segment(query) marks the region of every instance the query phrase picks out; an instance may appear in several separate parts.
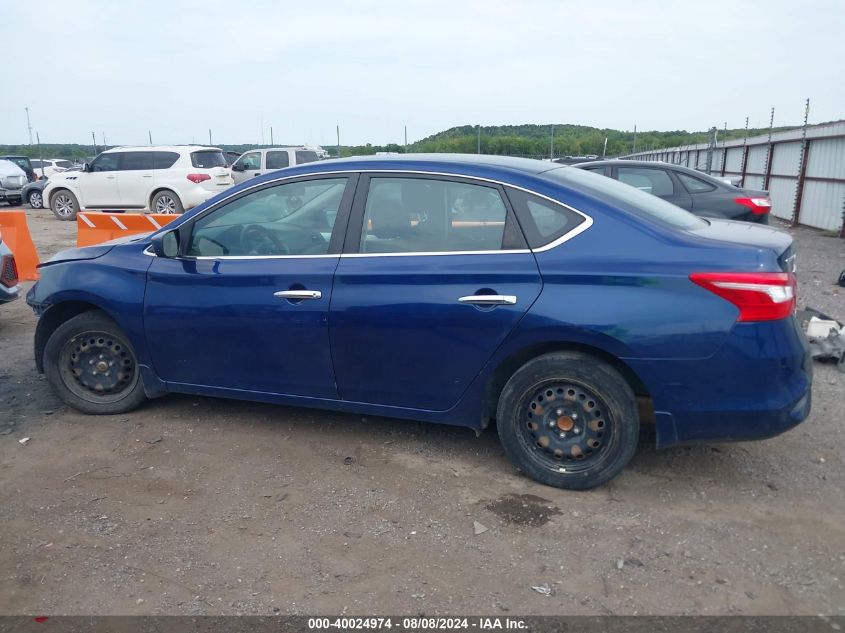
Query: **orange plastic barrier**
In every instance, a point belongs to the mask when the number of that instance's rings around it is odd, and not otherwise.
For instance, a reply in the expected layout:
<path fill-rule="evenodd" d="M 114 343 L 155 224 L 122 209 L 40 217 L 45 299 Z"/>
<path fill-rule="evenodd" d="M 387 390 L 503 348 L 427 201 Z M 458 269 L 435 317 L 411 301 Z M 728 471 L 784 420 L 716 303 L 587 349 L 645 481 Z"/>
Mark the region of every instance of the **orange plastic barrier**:
<path fill-rule="evenodd" d="M 156 230 L 176 219 L 179 215 L 173 214 L 136 214 L 122 213 L 118 214 L 104 213 L 77 213 L 77 246 L 87 246 L 97 244 L 114 239 L 140 233 L 148 233 Z"/>
<path fill-rule="evenodd" d="M 25 212 L 21 210 L 13 211 L 0 211 L 0 234 L 4 243 L 8 246 L 14 255 L 19 277 L 22 280 L 36 280 L 40 277 L 36 268 L 39 263 L 39 259 L 36 251 L 27 225 Z"/>

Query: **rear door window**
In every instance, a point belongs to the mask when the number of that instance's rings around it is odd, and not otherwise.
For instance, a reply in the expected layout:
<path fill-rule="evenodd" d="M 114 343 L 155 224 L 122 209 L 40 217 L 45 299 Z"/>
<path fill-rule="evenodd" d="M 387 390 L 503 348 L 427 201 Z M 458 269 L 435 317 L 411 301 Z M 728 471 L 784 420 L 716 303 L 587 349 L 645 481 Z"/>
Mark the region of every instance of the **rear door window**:
<path fill-rule="evenodd" d="M 512 215 L 508 210 L 498 188 L 490 186 L 427 178 L 375 177 L 370 179 L 360 242 L 360 253 L 427 253 L 495 251 L 525 248 L 525 241 Z"/>
<path fill-rule="evenodd" d="M 623 167 L 619 166 L 617 170 L 619 181 L 656 196 L 665 197 L 674 195 L 674 185 L 672 179 L 664 170 L 660 169 L 629 167 Z"/>
<path fill-rule="evenodd" d="M 314 162 L 318 160 L 318 156 L 316 152 L 308 150 L 296 150 L 295 152 L 296 164 L 301 164 L 305 163 Z"/>
<path fill-rule="evenodd" d="M 269 170 L 281 169 L 289 166 L 289 156 L 287 151 L 268 151 L 266 155 L 266 168 Z"/>
<path fill-rule="evenodd" d="M 700 193 L 712 191 L 716 189 L 715 186 L 700 179 L 681 172 L 676 172 L 676 174 L 683 185 L 690 193 Z"/>
<path fill-rule="evenodd" d="M 204 150 L 191 152 L 191 159 L 193 167 L 198 168 L 203 168 L 226 167 L 227 165 L 226 159 L 222 151 Z"/>
<path fill-rule="evenodd" d="M 122 154 L 120 165 L 121 171 L 126 171 L 149 170 L 153 169 L 153 152 L 148 151 L 146 152 L 126 152 Z"/>

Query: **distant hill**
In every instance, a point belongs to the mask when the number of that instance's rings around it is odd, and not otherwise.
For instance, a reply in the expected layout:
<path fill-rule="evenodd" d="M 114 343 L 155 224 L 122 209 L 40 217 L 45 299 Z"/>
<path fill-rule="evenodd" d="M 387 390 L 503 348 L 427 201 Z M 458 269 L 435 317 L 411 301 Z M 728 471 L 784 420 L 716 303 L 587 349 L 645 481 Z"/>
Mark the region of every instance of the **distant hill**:
<path fill-rule="evenodd" d="M 634 145 L 634 132 L 569 124 L 522 124 L 524 125 L 480 126 L 481 153 L 549 157 L 552 128 L 554 128 L 554 156 L 602 154 L 606 137 L 608 156 L 632 153 Z M 413 152 L 450 152 L 473 153 L 477 152 L 478 130 L 475 126 L 467 125 L 447 129 L 413 143 Z M 672 131 L 638 131 L 636 137 L 637 149 L 668 147 L 706 142 L 708 138 L 708 131 L 692 132 L 676 130 Z M 718 130 L 718 140 L 742 138 L 747 132 L 743 129 Z M 768 128 L 747 130 L 749 136 L 768 133 Z M 784 127 L 774 129 L 778 131 L 792 128 Z"/>
<path fill-rule="evenodd" d="M 631 153 L 634 148 L 634 132 L 570 124 L 554 124 L 554 156 L 602 154 L 605 138 L 608 138 L 607 157 Z M 552 124 L 524 124 L 520 125 L 481 126 L 480 144 L 482 153 L 538 157 L 549 157 Z M 449 128 L 408 145 L 408 152 L 440 152 L 476 153 L 478 146 L 478 130 L 473 124 Z M 708 131 L 692 132 L 677 130 L 673 131 L 638 131 L 636 144 L 637 150 L 668 147 L 706 142 L 708 138 Z M 77 159 L 95 154 L 93 145 L 65 144 L 41 144 L 41 155 L 45 157 Z M 399 144 L 375 145 L 367 144 L 355 146 L 341 146 L 342 156 L 373 154 L 377 152 L 405 152 L 404 146 Z M 39 156 L 39 147 L 34 145 L 0 145 L 0 154 L 20 154 L 35 158 Z M 718 140 L 743 138 L 745 129 L 718 130 Z M 214 144 L 222 149 L 241 152 L 258 147 L 270 147 L 247 144 Z M 766 134 L 769 128 L 754 128 L 747 131 L 748 136 Z M 333 156 L 337 151 L 335 145 L 328 145 L 324 148 Z M 778 127 L 774 131 L 788 130 L 792 127 Z M 107 148 L 97 147 L 98 152 Z"/>

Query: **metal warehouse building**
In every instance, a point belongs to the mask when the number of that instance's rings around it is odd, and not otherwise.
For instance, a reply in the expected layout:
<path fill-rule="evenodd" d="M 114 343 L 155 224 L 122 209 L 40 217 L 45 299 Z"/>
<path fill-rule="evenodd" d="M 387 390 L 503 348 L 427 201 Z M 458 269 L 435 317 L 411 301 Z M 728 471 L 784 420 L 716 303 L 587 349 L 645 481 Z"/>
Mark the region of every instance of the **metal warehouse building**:
<path fill-rule="evenodd" d="M 642 152 L 625 157 L 642 160 L 659 160 L 705 170 L 708 151 L 712 149 L 711 170 L 712 175 L 740 176 L 744 187 L 769 190 L 773 204 L 772 213 L 777 217 L 812 227 L 835 231 L 845 237 L 845 122 L 841 120 L 833 122 L 739 140 L 720 142 L 713 148 L 708 143 Z"/>

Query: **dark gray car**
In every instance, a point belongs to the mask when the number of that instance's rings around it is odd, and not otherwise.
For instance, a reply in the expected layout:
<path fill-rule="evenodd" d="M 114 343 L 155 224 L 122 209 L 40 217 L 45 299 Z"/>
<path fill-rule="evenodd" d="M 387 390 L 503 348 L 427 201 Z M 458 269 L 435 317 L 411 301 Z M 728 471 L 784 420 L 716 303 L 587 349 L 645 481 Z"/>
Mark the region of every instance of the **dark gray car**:
<path fill-rule="evenodd" d="M 605 160 L 577 164 L 573 167 L 598 173 L 636 187 L 703 217 L 728 219 L 768 224 L 771 201 L 767 191 L 740 188 L 687 167 L 660 162 L 623 160 Z"/>

